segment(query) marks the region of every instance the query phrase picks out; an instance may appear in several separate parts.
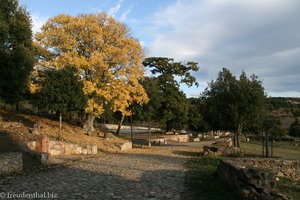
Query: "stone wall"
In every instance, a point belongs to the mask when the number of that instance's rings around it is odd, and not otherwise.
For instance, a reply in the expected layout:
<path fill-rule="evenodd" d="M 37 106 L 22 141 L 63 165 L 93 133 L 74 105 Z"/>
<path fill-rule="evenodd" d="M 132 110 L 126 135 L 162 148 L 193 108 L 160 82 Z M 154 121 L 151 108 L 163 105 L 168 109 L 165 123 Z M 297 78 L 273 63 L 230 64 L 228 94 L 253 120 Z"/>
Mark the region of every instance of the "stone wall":
<path fill-rule="evenodd" d="M 76 155 L 83 154 L 85 155 L 90 154 L 97 154 L 97 145 L 86 145 L 82 146 L 75 144 L 68 143 L 59 141 L 50 141 L 49 146 L 49 152 L 48 150 L 49 155 L 73 155 L 78 154 Z"/>
<path fill-rule="evenodd" d="M 161 136 L 164 138 L 171 141 L 180 142 L 188 142 L 190 141 L 190 137 L 189 134 L 175 134 L 171 135 L 167 135 Z"/>
<path fill-rule="evenodd" d="M 58 141 L 50 141 L 47 143 L 47 149 L 39 147 L 40 142 L 38 141 L 32 141 L 25 144 L 25 146 L 29 149 L 33 151 L 41 152 L 43 153 L 47 153 L 51 156 L 52 155 L 74 155 L 85 154 L 83 155 L 90 154 L 97 154 L 98 152 L 97 145 L 81 145 L 64 142 Z M 44 150 L 42 151 L 38 150 L 40 149 Z"/>
<path fill-rule="evenodd" d="M 244 199 L 271 199 L 271 195 L 275 186 L 276 182 L 275 175 L 271 169 L 263 169 L 242 166 L 235 163 L 230 160 L 224 160 L 226 161 L 221 161 L 218 167 L 217 172 L 218 176 L 222 179 L 228 184 Z"/>
<path fill-rule="evenodd" d="M 1 153 L 0 156 L 0 175 L 3 175 L 15 172 L 19 172 L 22 171 L 23 167 L 23 157 L 21 152 L 12 152 L 10 153 Z"/>
<path fill-rule="evenodd" d="M 285 177 L 297 179 L 299 180 L 299 173 L 297 165 L 297 161 L 291 160 L 270 159 L 250 158 L 237 158 L 235 159 L 230 159 L 221 161 L 218 167 L 217 172 L 218 176 L 226 182 L 233 188 L 238 192 L 243 199 L 273 199 L 278 197 L 274 191 L 277 177 Z"/>
<path fill-rule="evenodd" d="M 118 124 L 102 124 L 98 125 L 109 130 L 117 130 L 118 128 Z M 137 126 L 133 126 L 133 128 L 132 126 L 133 130 L 148 130 L 148 127 Z M 131 129 L 131 126 L 126 125 L 122 125 L 121 128 L 121 130 L 129 130 Z M 161 129 L 159 128 L 152 128 L 149 130 L 154 131 L 161 131 Z"/>
<path fill-rule="evenodd" d="M 300 180 L 300 173 L 299 171 L 300 169 L 296 160 L 290 160 L 276 159 L 268 158 L 270 159 L 264 158 L 236 158 L 235 161 L 241 165 L 248 167 L 264 168 L 271 169 L 275 173 L 276 177 L 280 178 L 281 177 L 292 178 L 290 179 Z"/>

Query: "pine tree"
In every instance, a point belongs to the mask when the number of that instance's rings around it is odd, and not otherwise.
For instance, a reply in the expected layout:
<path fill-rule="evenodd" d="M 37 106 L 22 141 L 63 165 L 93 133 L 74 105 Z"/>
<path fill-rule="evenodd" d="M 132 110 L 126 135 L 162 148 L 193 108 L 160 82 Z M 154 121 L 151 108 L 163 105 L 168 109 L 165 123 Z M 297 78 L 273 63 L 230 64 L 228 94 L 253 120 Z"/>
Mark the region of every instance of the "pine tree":
<path fill-rule="evenodd" d="M 18 105 L 18 102 L 21 101 L 26 90 L 28 78 L 31 71 L 33 67 L 34 62 L 34 58 L 32 45 L 32 41 L 31 20 L 28 12 L 24 8 L 19 6 L 17 0 L 1 0 L 0 3 L 0 96 L 5 102 Z"/>

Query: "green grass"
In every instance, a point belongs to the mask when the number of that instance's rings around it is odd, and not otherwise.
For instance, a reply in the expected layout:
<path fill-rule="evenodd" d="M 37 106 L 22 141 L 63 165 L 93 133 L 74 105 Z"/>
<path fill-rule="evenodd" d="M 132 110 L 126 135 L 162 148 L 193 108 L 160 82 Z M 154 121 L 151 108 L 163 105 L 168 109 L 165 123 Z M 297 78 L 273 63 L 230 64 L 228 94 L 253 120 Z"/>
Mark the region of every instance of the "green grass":
<path fill-rule="evenodd" d="M 212 199 L 217 200 L 238 199 L 234 191 L 230 188 L 223 182 L 214 174 L 217 168 L 220 158 L 207 158 L 200 157 L 194 158 L 189 160 L 186 164 L 188 169 L 186 176 L 185 183 L 188 190 L 186 193 L 190 195 L 185 199 Z"/>
<path fill-rule="evenodd" d="M 231 200 L 240 199 L 234 190 L 225 183 L 218 178 L 215 174 L 218 165 L 221 159 L 227 159 L 225 158 L 215 158 L 203 157 L 199 156 L 191 159 L 186 163 L 187 171 L 185 179 L 185 185 L 187 189 L 183 196 L 183 199 L 195 199 L 203 200 L 201 199 L 225 200 L 229 199 Z M 284 195 L 290 199 L 300 199 L 300 181 L 297 181 L 285 178 L 280 178 L 280 182 L 277 182 L 276 189 L 279 193 Z M 259 147 L 259 144 L 251 143 L 244 143 L 242 145 L 247 147 L 251 153 L 257 153 L 260 155 L 261 152 L 253 147 Z M 279 146 L 278 148 L 283 148 L 280 152 L 285 156 L 287 152 L 296 151 L 298 150 L 291 146 L 289 150 L 287 143 L 281 143 L 282 147 Z M 294 155 L 288 157 L 294 158 L 298 156 L 299 156 L 299 152 Z M 283 151 L 287 149 L 287 151 Z"/>
<path fill-rule="evenodd" d="M 298 146 L 295 146 L 288 142 L 278 142 L 274 143 L 273 151 L 273 155 L 274 157 L 278 157 L 286 159 L 293 159 L 300 160 L 300 145 L 298 142 Z M 262 146 L 261 141 L 260 141 L 253 140 L 248 143 L 243 142 L 242 144 L 241 142 L 241 150 L 245 151 L 246 153 L 254 156 L 262 156 Z M 271 152 L 271 148 L 269 148 L 270 153 Z"/>
<path fill-rule="evenodd" d="M 281 193 L 287 196 L 289 200 L 290 199 L 300 199 L 300 181 L 296 181 L 289 179 L 285 178 L 281 178 L 277 186 L 277 190 Z"/>

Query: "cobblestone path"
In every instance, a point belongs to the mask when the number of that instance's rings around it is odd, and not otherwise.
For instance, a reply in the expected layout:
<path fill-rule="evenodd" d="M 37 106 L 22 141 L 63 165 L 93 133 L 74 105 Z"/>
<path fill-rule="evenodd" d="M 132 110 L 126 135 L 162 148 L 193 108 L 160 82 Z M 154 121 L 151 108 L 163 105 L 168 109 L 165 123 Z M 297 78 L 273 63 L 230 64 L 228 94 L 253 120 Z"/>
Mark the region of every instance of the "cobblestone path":
<path fill-rule="evenodd" d="M 103 199 L 182 199 L 181 194 L 184 189 L 184 172 L 185 174 L 184 164 L 188 159 L 185 152 L 177 151 L 173 149 L 161 149 L 149 148 L 145 150 L 136 150 L 132 152 L 113 154 L 102 153 L 95 156 L 83 157 L 72 157 L 64 158 L 66 164 L 46 170 L 5 177 L 0 180 L 0 198 L 7 199 L 13 195 L 36 195 L 30 197 L 56 197 L 59 199 L 92 199 L 94 200 Z M 27 199 L 20 196 L 16 196 L 9 199 Z"/>

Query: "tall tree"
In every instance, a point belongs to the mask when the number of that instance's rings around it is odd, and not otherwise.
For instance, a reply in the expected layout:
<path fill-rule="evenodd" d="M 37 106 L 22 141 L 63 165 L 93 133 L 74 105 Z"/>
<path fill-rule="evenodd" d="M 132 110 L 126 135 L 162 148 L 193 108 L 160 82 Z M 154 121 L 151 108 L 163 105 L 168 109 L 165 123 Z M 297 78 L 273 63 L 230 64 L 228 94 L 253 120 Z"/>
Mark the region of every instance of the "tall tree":
<path fill-rule="evenodd" d="M 204 103 L 202 99 L 200 98 L 188 98 L 190 107 L 188 114 L 188 121 L 189 129 L 195 131 L 202 131 L 206 130 L 206 123 L 203 116 L 204 112 L 203 111 Z"/>
<path fill-rule="evenodd" d="M 1 1 L 0 6 L 0 97 L 6 102 L 12 104 L 17 104 L 16 108 L 18 109 L 18 102 L 22 99 L 24 94 L 26 90 L 28 78 L 31 71 L 33 67 L 34 62 L 34 58 L 32 45 L 32 41 L 31 20 L 29 14 L 24 8 L 19 6 L 17 0 L 8 0 L 6 1 Z"/>
<path fill-rule="evenodd" d="M 173 129 L 179 129 L 183 127 L 187 122 L 188 118 L 188 113 L 189 105 L 185 95 L 179 88 L 179 84 L 183 83 L 189 86 L 195 85 L 199 86 L 194 76 L 191 75 L 191 72 L 199 70 L 198 64 L 194 62 L 176 62 L 171 58 L 151 57 L 153 58 L 146 58 L 143 63 L 145 67 L 149 68 L 152 74 L 157 77 L 157 83 L 159 86 L 160 93 L 162 96 L 159 110 L 160 114 L 161 121 L 165 124 L 166 131 Z M 178 76 L 179 81 L 176 81 Z"/>
<path fill-rule="evenodd" d="M 141 63 L 143 56 L 143 50 L 138 40 L 132 37 L 127 27 L 103 13 L 98 14 L 85 14 L 77 16 L 59 15 L 50 19 L 42 28 L 42 32 L 37 34 L 36 38 L 38 45 L 49 51 L 50 55 L 43 56 L 39 63 L 42 68 L 52 67 L 57 69 L 66 67 L 68 64 L 76 67 L 84 85 L 83 90 L 88 99 L 85 111 L 87 114 L 87 118 L 84 127 L 88 132 L 94 131 L 93 122 L 96 116 L 100 116 L 104 111 L 104 105 L 109 102 L 112 107 L 113 111 L 119 111 L 124 115 L 131 115 L 129 107 L 134 101 L 141 105 L 149 100 L 142 86 L 140 85 L 139 79 L 143 79 L 144 69 Z"/>
<path fill-rule="evenodd" d="M 221 72 L 220 72 L 216 81 L 211 81 L 203 94 L 206 99 L 208 105 L 210 110 L 213 114 L 214 118 L 214 123 L 218 128 L 230 130 L 234 132 L 234 144 L 239 147 L 239 135 L 241 135 L 244 130 L 251 127 L 261 119 L 265 106 L 266 98 L 262 84 L 262 83 L 257 76 L 253 75 L 248 78 L 244 72 L 240 76 L 238 80 L 228 69 L 224 68 Z"/>

